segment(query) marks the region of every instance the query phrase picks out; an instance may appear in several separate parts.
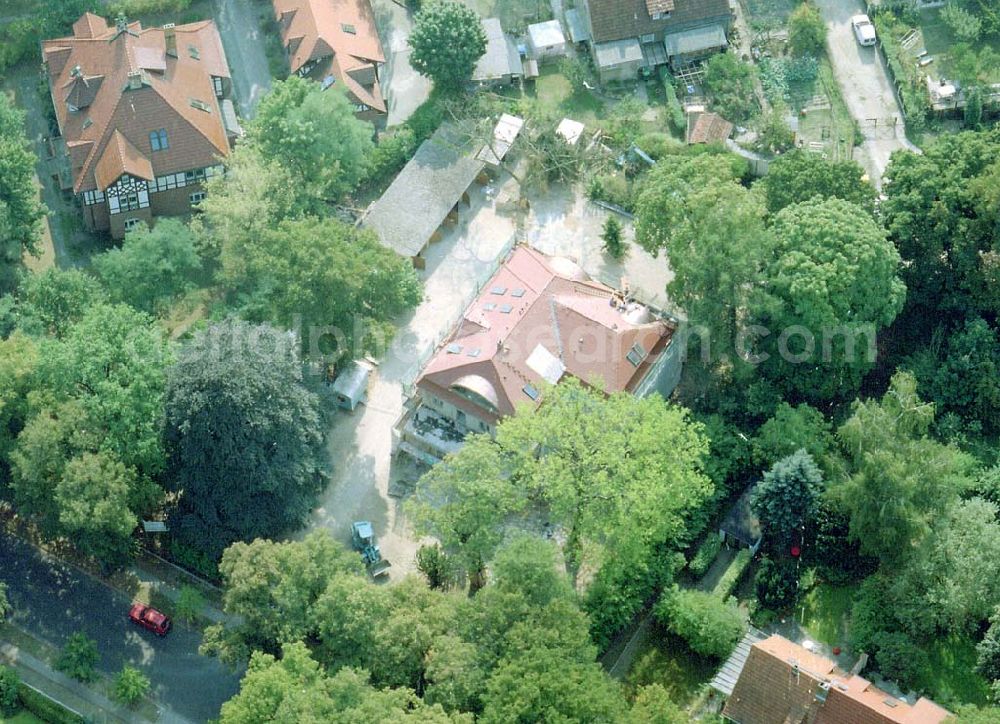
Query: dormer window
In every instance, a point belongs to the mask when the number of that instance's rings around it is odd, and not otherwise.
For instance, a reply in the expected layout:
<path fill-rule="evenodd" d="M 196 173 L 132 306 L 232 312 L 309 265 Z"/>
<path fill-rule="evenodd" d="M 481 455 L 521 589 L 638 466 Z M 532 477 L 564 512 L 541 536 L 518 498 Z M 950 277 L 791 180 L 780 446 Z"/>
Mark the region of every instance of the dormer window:
<path fill-rule="evenodd" d="M 357 33 L 355 25 L 349 24 L 343 23 L 345 24 L 341 24 L 342 30 L 345 34 L 346 33 L 354 35 Z"/>
<path fill-rule="evenodd" d="M 168 138 L 166 129 L 159 129 L 149 133 L 149 138 L 152 151 L 168 150 L 169 146 Z"/>

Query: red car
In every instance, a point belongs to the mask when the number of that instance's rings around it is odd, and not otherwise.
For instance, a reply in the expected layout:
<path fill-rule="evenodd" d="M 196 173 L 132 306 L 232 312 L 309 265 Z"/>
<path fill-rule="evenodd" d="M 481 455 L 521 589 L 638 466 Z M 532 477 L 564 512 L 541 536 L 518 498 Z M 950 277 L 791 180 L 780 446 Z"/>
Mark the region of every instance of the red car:
<path fill-rule="evenodd" d="M 139 602 L 134 602 L 130 610 L 129 615 L 130 620 L 162 637 L 166 635 L 171 627 L 171 620 L 166 615 L 151 607 Z"/>

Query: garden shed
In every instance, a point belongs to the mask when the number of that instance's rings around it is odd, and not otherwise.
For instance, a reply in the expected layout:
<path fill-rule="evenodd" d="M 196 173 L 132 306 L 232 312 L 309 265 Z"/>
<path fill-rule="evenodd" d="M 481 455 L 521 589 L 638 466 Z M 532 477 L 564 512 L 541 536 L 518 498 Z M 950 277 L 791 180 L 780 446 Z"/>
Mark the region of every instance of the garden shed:
<path fill-rule="evenodd" d="M 759 547 L 762 539 L 760 521 L 751 508 L 751 498 L 756 485 L 750 485 L 730 509 L 720 528 L 720 535 L 724 542 L 747 547 L 755 554 Z"/>
<path fill-rule="evenodd" d="M 564 56 L 566 52 L 566 40 L 558 20 L 553 19 L 545 22 L 529 25 L 527 30 L 529 51 L 530 57 L 540 60 Z"/>

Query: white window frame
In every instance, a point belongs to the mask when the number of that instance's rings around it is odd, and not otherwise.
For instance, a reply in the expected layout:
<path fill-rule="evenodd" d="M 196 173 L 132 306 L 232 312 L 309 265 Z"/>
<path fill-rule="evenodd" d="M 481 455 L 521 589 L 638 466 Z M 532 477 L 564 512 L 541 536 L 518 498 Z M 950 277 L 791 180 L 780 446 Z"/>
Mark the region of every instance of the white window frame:
<path fill-rule="evenodd" d="M 140 218 L 131 217 L 124 220 L 124 230 L 127 232 L 137 227 L 143 222 Z"/>
<path fill-rule="evenodd" d="M 206 198 L 206 192 L 202 191 L 197 191 L 189 194 L 189 203 L 193 205 L 198 204 Z"/>

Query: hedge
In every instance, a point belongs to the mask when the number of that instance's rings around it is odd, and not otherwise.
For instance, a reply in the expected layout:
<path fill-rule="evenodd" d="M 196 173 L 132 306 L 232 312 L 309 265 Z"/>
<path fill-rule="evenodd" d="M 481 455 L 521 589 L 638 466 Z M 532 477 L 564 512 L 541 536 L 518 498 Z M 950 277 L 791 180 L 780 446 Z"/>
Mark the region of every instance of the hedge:
<path fill-rule="evenodd" d="M 712 564 L 722 546 L 722 539 L 717 533 L 712 532 L 702 543 L 687 566 L 690 573 L 699 578 L 705 574 Z"/>
<path fill-rule="evenodd" d="M 673 633 L 684 639 L 693 651 L 701 655 L 722 659 L 729 655 L 746 631 L 747 625 L 744 617 L 733 598 L 720 599 L 710 593 L 694 590 L 675 589 L 666 591 L 654 609 L 654 616 Z"/>
<path fill-rule="evenodd" d="M 751 558 L 751 550 L 744 548 L 738 552 L 729 566 L 712 591 L 712 594 L 724 599 L 731 595 L 737 584 L 750 562 Z"/>
<path fill-rule="evenodd" d="M 51 724 L 83 724 L 85 720 L 22 682 L 19 686 L 18 695 L 22 706 L 39 718 Z"/>

